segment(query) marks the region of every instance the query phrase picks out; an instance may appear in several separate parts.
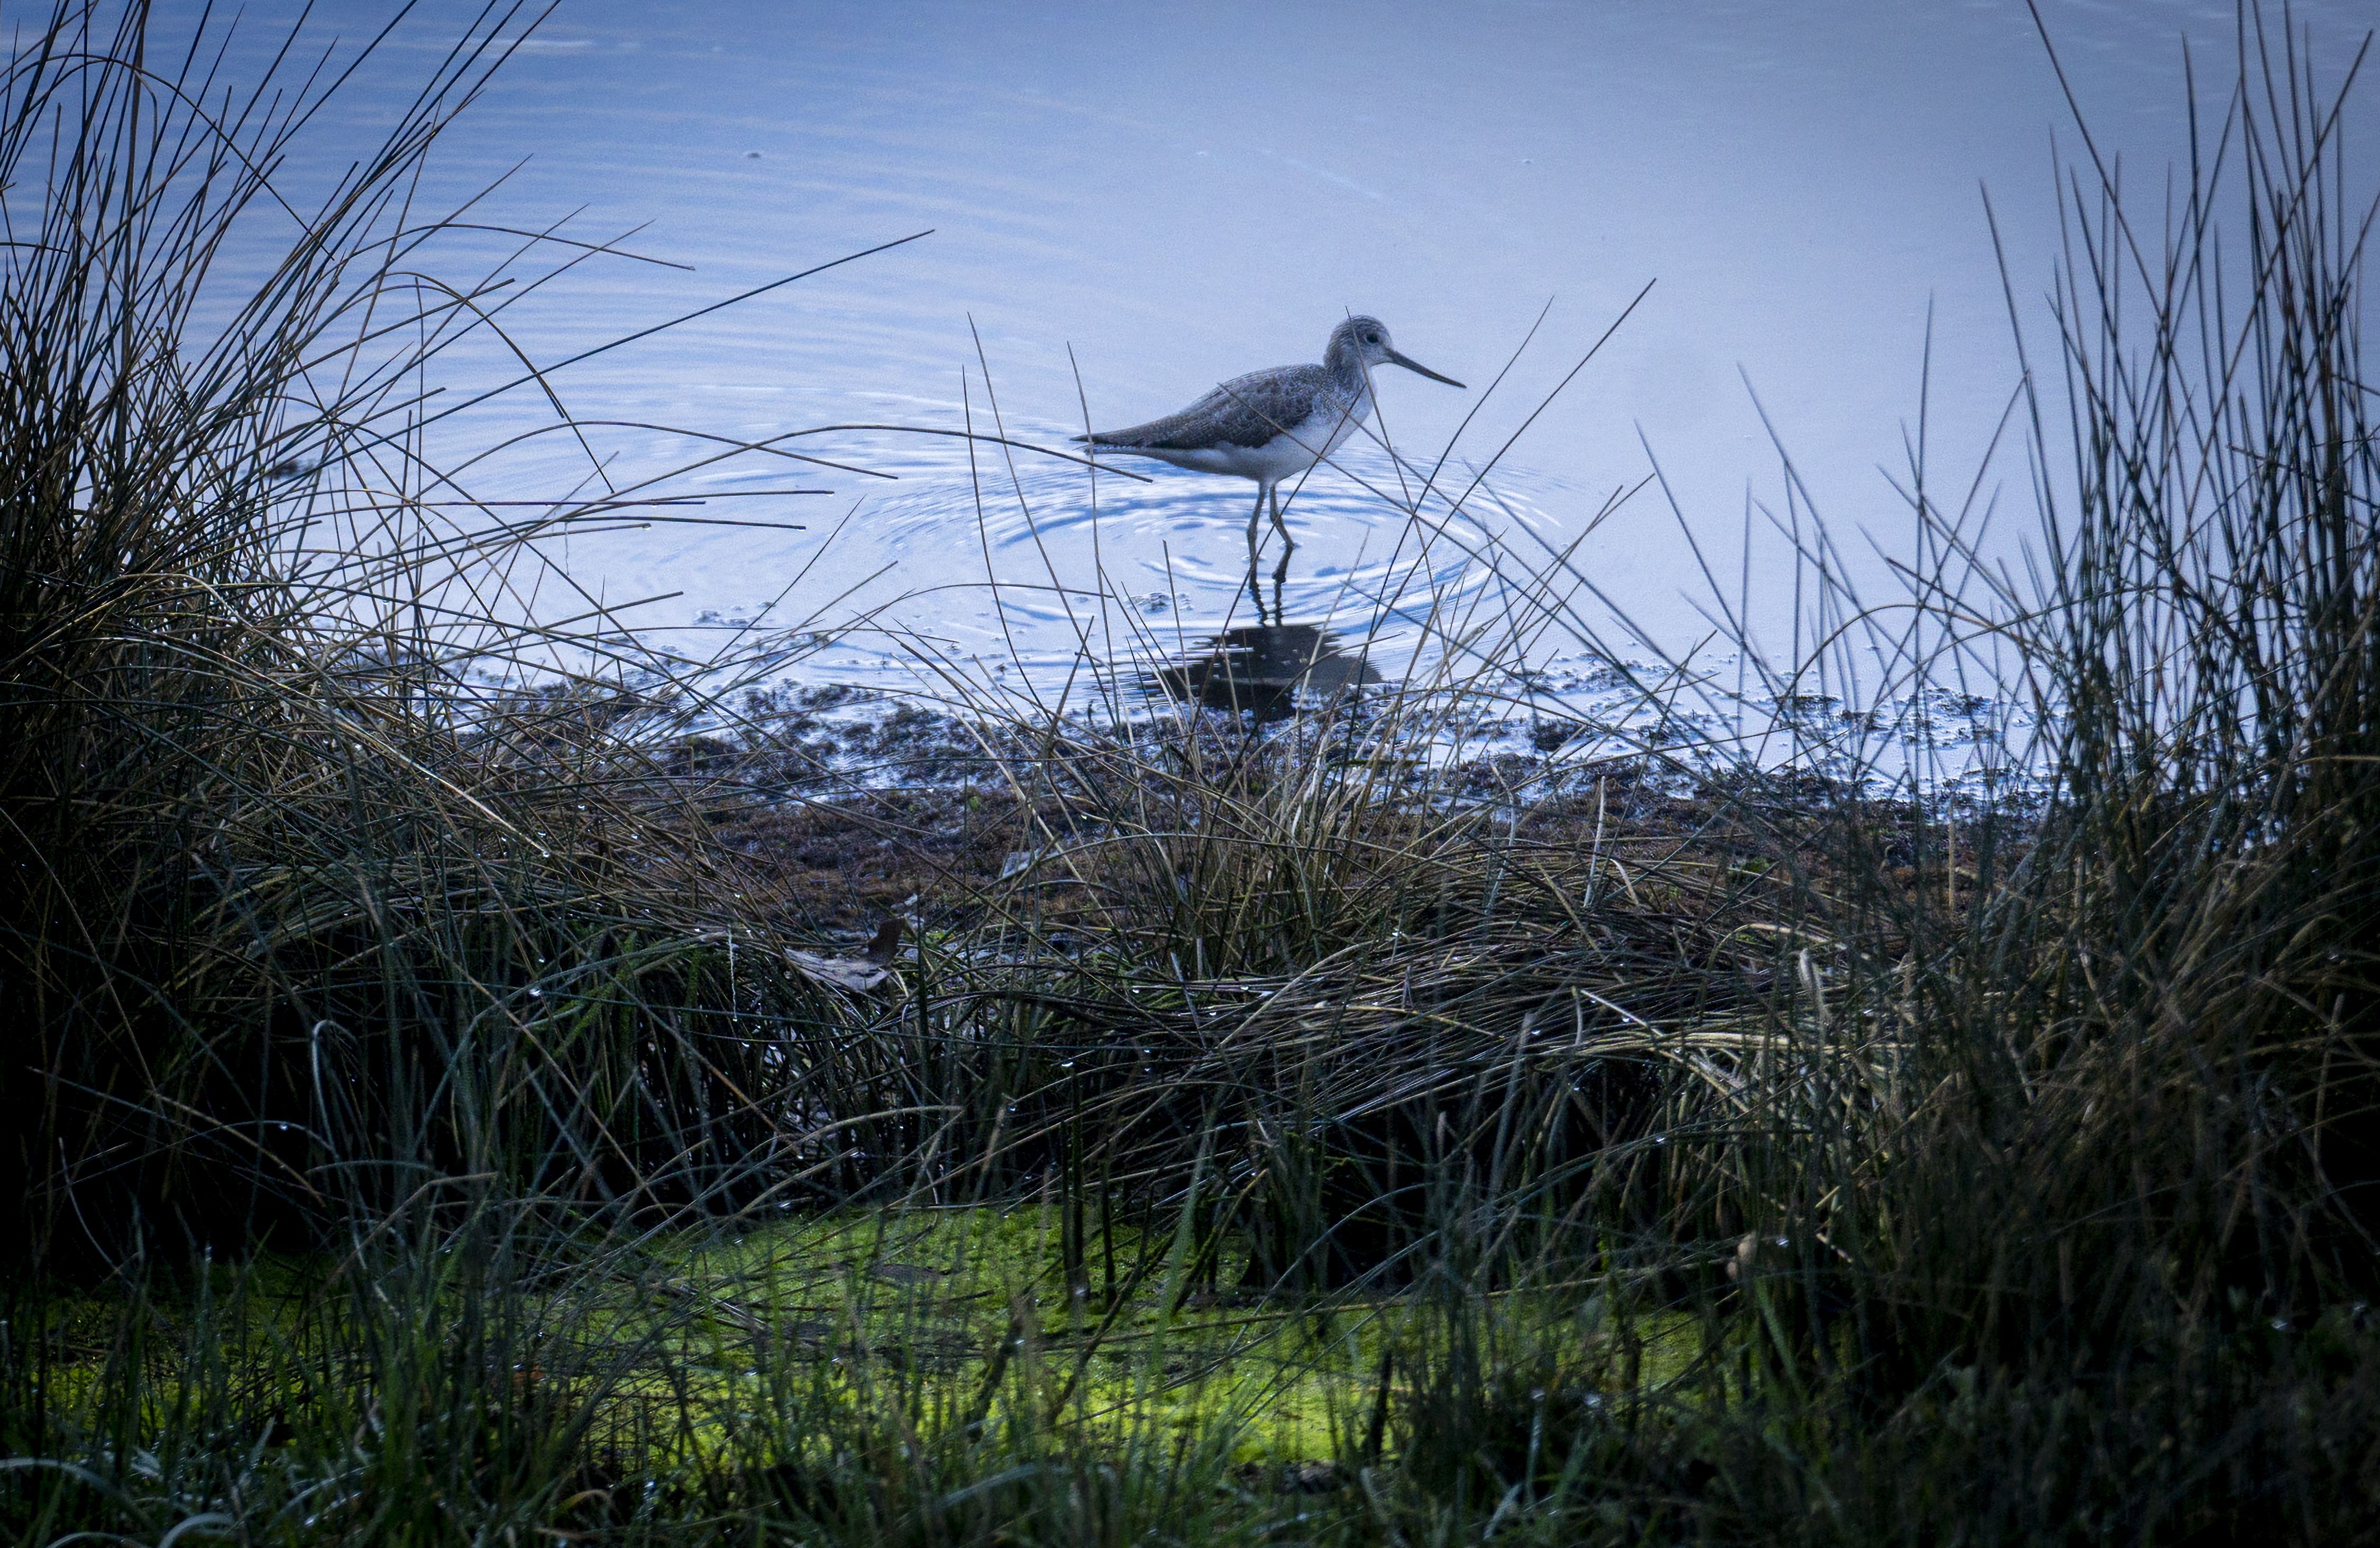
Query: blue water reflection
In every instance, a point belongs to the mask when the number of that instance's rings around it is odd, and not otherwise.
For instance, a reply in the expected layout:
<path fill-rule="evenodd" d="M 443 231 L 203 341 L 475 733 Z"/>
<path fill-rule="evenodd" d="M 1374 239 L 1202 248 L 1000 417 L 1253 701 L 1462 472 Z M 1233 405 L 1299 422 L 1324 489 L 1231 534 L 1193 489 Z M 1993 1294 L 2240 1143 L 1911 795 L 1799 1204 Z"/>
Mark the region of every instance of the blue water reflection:
<path fill-rule="evenodd" d="M 1289 617 L 1342 631 L 1418 627 L 1424 599 L 1491 617 L 1495 545 L 1545 559 L 1659 457 L 1674 503 L 1642 495 L 1603 521 L 1572 562 L 1650 636 L 1688 643 L 1708 627 L 1682 593 L 1704 588 L 1682 532 L 1723 547 L 1740 541 L 1747 494 L 1781 499 L 1779 458 L 1747 387 L 1757 391 L 1809 490 L 1840 530 L 1903 530 L 1907 514 L 1877 468 L 1906 465 L 1931 329 L 1925 456 L 1955 478 L 1972 474 L 2017 376 L 2005 297 L 1977 190 L 1990 189 L 2021 310 L 2046 287 L 2055 244 L 2052 134 L 2073 143 L 2063 95 L 2022 0 L 1366 5 L 727 6 L 680 0 L 567 0 L 465 118 L 423 206 L 503 180 L 478 216 L 597 238 L 640 227 L 630 245 L 693 271 L 608 259 L 579 265 L 506 318 L 519 348 L 549 360 L 844 252 L 931 227 L 935 235 L 569 369 L 553 382 L 575 413 L 601 421 L 593 457 L 614 482 L 699 455 L 697 442 L 630 425 L 677 424 L 755 440 L 829 422 L 990 428 L 1053 446 L 1086 422 L 1126 423 L 1176 408 L 1232 373 L 1315 357 L 1330 324 L 1352 310 L 1381 315 L 1414 351 L 1475 390 L 1384 390 L 1380 428 L 1419 467 L 1431 466 L 1551 297 L 1545 327 L 1454 449 L 1476 468 L 1502 457 L 1463 515 L 1400 509 L 1396 464 L 1378 446 L 1315 477 L 1293 507 L 1301 547 L 1283 601 Z M 735 515 L 808 528 L 682 527 L 573 539 L 552 552 L 593 594 L 669 626 L 733 614 L 832 632 L 798 672 L 891 674 L 921 648 L 962 661 L 1004 653 L 1054 681 L 1092 651 L 1245 625 L 1245 485 L 1156 467 L 1091 481 L 1075 466 L 875 431 L 804 439 L 802 452 L 898 476 L 896 483 L 759 458 L 726 462 L 674 488 L 721 494 L 796 485 L 836 493 L 740 499 Z M 2046 0 L 2043 10 L 2102 147 L 2155 181 L 2182 145 L 2181 35 L 2197 41 L 2204 81 L 2228 79 L 2229 0 Z M 295 179 L 333 177 L 471 8 L 442 0 L 411 17 Z M 479 469 L 478 493 L 554 493 L 589 484 L 591 448 L 547 437 Z M 2300 0 L 2291 14 L 2338 68 L 2372 18 L 2367 0 Z M 1780 638 L 1785 539 L 1753 522 L 1752 619 Z M 1605 350 L 1503 451 L 1621 309 L 1650 280 L 1655 291 Z M 512 369 L 486 341 L 445 362 L 460 375 Z M 509 239 L 456 238 L 437 256 L 465 269 Z M 489 438 L 505 428 L 501 404 L 453 433 Z"/>

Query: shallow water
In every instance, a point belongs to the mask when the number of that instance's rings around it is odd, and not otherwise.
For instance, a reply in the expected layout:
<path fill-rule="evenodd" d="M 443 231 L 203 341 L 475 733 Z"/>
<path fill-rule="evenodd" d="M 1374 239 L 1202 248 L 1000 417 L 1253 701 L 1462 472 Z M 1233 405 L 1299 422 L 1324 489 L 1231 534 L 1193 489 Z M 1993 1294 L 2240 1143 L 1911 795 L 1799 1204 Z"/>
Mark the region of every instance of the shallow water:
<path fill-rule="evenodd" d="M 1494 464 L 1461 517 L 1413 527 L 1400 507 L 1419 476 L 1368 445 L 1297 493 L 1286 615 L 1358 636 L 1387 620 L 1407 648 L 1427 606 L 1489 629 L 1512 605 L 1489 571 L 1535 565 L 1579 537 L 1609 498 L 1662 469 L 1576 549 L 1575 619 L 1607 645 L 1686 647 L 1709 632 L 1710 592 L 1741 593 L 1772 652 L 1791 648 L 1790 546 L 1747 502 L 1786 516 L 1778 436 L 1848 551 L 1864 527 L 1897 550 L 1910 518 L 1881 469 L 1906 470 L 1920 422 L 1936 483 L 1964 491 L 2018 378 L 1980 188 L 1990 189 L 2021 313 L 2037 335 L 2057 242 L 2051 148 L 2078 146 L 2058 78 L 2022 1 L 1610 4 L 771 6 L 568 0 L 525 46 L 441 153 L 443 198 L 510 174 L 473 218 L 611 238 L 694 271 L 607 259 L 580 265 L 506 318 L 521 347 L 549 360 L 848 252 L 929 228 L 934 234 L 568 369 L 552 380 L 577 415 L 757 438 L 839 422 L 990 428 L 1036 444 L 1171 411 L 1232 373 L 1317 356 L 1326 331 L 1351 310 L 1387 319 L 1401 347 L 1472 390 L 1384 372 L 1381 428 L 1414 466 L 1460 481 Z M 795 676 L 889 681 L 976 667 L 1052 692 L 1100 661 L 1248 623 L 1245 483 L 1145 465 L 1138 483 L 1047 457 L 884 432 L 834 432 L 787 445 L 899 481 L 746 456 L 663 486 L 769 527 L 662 526 L 556 542 L 552 554 L 595 593 L 693 641 L 747 621 L 809 631 Z M 2043 13 L 2100 149 L 2153 186 L 2182 147 L 2181 35 L 2193 38 L 2205 98 L 2228 79 L 2232 9 L 2213 0 L 2046 0 Z M 407 23 L 316 152 L 337 165 L 468 11 L 438 4 Z M 549 437 L 475 470 L 476 494 L 552 497 L 590 483 L 588 451 Z M 698 456 L 697 441 L 627 427 L 589 433 L 613 483 Z M 2324 78 L 2335 81 L 2373 15 L 2362 0 L 2297 4 Z M 1990 551 L 2011 553 L 2030 506 L 2022 459 L 2002 466 L 2008 506 Z M 1560 626 L 1532 636 L 1540 657 L 1594 653 Z M 1585 369 L 1564 378 L 1648 282 L 1654 288 Z M 451 431 L 488 438 L 510 424 L 501 401 Z M 456 238 L 445 255 L 462 269 L 495 251 L 495 238 Z M 1500 387 L 1487 390 L 1550 299 L 1543 326 Z M 2374 98 L 2363 95 L 2350 134 L 2369 143 Z M 506 370 L 488 349 L 454 370 Z"/>

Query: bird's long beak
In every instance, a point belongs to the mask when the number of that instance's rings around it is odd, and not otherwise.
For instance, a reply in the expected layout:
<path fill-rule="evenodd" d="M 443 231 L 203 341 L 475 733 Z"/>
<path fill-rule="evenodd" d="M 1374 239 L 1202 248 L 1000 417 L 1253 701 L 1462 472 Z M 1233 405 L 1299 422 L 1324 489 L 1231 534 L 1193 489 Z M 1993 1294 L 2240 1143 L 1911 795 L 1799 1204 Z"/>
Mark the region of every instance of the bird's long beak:
<path fill-rule="evenodd" d="M 1390 362 L 1430 379 L 1463 389 L 1463 384 L 1429 369 L 1390 347 L 1384 351 L 1386 359 Z"/>

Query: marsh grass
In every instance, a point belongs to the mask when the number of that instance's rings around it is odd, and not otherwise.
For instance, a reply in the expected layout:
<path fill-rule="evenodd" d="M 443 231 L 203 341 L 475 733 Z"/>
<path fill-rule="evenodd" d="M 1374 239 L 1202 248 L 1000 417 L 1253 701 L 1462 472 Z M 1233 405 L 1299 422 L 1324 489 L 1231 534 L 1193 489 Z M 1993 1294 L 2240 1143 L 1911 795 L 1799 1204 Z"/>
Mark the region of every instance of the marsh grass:
<path fill-rule="evenodd" d="M 291 1239 L 424 1194 L 460 1200 L 481 1183 L 571 1203 L 698 1208 L 772 1127 L 759 1113 L 781 1079 L 732 1029 L 739 1000 L 800 1020 L 829 999 L 762 945 L 737 959 L 700 832 L 702 800 L 668 774 L 665 754 L 697 711 L 674 667 L 598 608 L 554 626 L 526 606 L 543 540 L 646 504 L 609 486 L 524 522 L 426 460 L 421 370 L 495 326 L 512 265 L 459 288 L 419 277 L 453 225 L 414 207 L 423 159 L 528 17 L 494 9 L 448 55 L 377 152 L 298 209 L 276 178 L 342 78 L 296 67 L 245 94 L 215 78 L 229 39 L 203 28 L 178 59 L 160 60 L 147 9 L 66 6 L 12 60 L 0 168 L 8 194 L 4 641 L 8 734 L 0 759 L 0 805 L 15 847 L 0 916 L 20 1042 L 3 1096 L 7 1237 L 51 1264 Z M 256 282 L 227 277 L 224 250 L 261 232 L 277 258 Z M 546 669 L 491 686 L 489 664 Z"/>
<path fill-rule="evenodd" d="M 398 430 L 454 294 L 397 283 L 410 172 L 516 18 L 474 34 L 381 158 L 339 189 L 232 327 L 197 327 L 202 263 L 304 116 L 285 104 L 202 122 L 138 87 L 144 16 L 106 38 L 69 8 L 11 77 L 7 634 L 8 969 L 38 1011 L 6 1092 L 16 1272 L 0 1327 L 0 1515 L 21 1540 L 917 1542 L 2344 1542 L 2370 1536 L 2380 1422 L 2373 1231 L 2380 521 L 2360 268 L 2372 205 L 2338 157 L 2341 93 L 2248 7 L 2236 83 L 2154 225 L 2088 141 L 2065 191 L 2071 245 L 2012 422 L 2042 520 L 2030 570 L 1984 564 L 1973 504 L 1945 511 L 1920 459 L 1905 596 L 1864 598 L 1797 485 L 1791 522 L 1812 604 L 1788 661 L 1753 664 L 1779 722 L 1761 738 L 1675 713 L 1715 678 L 1692 660 L 1643 670 L 1644 715 L 1525 757 L 1464 754 L 1476 724 L 1524 705 L 1514 651 L 1557 628 L 1594 642 L 1558 553 L 1517 578 L 1502 617 L 1430 620 L 1444 664 L 1294 713 L 1076 714 L 945 677 L 1013 863 L 944 878 L 880 985 L 837 988 L 790 957 L 765 867 L 717 840 L 832 804 L 731 659 L 691 671 L 617 624 L 533 625 L 503 579 L 535 552 L 514 524 L 458 528 L 355 471 L 418 467 Z M 2040 733 L 1957 790 L 1892 705 L 1985 681 Z M 384 536 L 321 563 L 308 524 L 363 511 Z M 455 667 L 509 655 L 546 668 L 496 690 Z M 1859 701 L 1849 652 L 1869 642 L 1889 670 Z"/>

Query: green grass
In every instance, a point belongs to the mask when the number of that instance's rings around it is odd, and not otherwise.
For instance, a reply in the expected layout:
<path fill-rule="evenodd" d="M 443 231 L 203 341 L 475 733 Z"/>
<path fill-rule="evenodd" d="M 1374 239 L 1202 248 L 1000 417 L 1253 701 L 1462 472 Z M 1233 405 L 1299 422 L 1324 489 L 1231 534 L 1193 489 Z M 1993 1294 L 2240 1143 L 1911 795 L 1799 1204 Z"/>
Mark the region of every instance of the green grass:
<path fill-rule="evenodd" d="M 1057 1225 L 1048 1205 L 863 1213 L 767 1227 L 737 1238 L 663 1239 L 545 1296 L 515 1288 L 494 1297 L 468 1271 L 428 1287 L 429 1300 L 344 1286 L 320 1260 L 272 1260 L 209 1273 L 170 1298 L 55 1296 L 11 1333 L 39 1341 L 47 1421 L 59 1435 L 103 1436 L 115 1427 L 207 1433 L 192 1480 L 161 1457 L 117 1494 L 122 1521 L 209 1515 L 210 1481 L 245 1495 L 249 1530 L 270 1538 L 301 1529 L 310 1481 L 419 1464 L 389 1430 L 405 1420 L 431 1430 L 414 1444 L 472 1449 L 479 1506 L 507 1505 L 565 1530 L 575 1508 L 551 1488 L 487 1498 L 491 1462 L 565 1464 L 561 1479 L 607 1493 L 601 1458 L 633 1454 L 651 1484 L 687 1496 L 769 1479 L 749 1509 L 818 1513 L 817 1483 L 846 1476 L 871 1444 L 970 1481 L 1043 1463 L 1154 1469 L 1178 1487 L 1234 1497 L 1269 1518 L 1280 1495 L 1343 1494 L 1366 1470 L 1393 1467 L 1406 1438 L 1386 1418 L 1422 1399 L 1417 1383 L 1453 1330 L 1443 1308 L 1412 1297 L 1343 1297 L 1301 1304 L 1182 1296 L 1177 1274 L 1132 1274 L 1114 1296 L 1068 1287 Z M 1555 1408 L 1624 1402 L 1686 1381 L 1696 1358 L 1690 1320 L 1658 1315 L 1623 1333 L 1607 1299 L 1575 1286 L 1465 1301 L 1497 1337 L 1533 1344 L 1513 1367 L 1556 1385 Z M 480 1351 L 475 1423 L 457 1432 L 445 1371 L 391 1363 L 431 1351 Z M 1162 1264 L 1167 1243 L 1132 1241 L 1126 1252 Z M 432 1503 L 453 1484 L 422 1479 Z"/>

